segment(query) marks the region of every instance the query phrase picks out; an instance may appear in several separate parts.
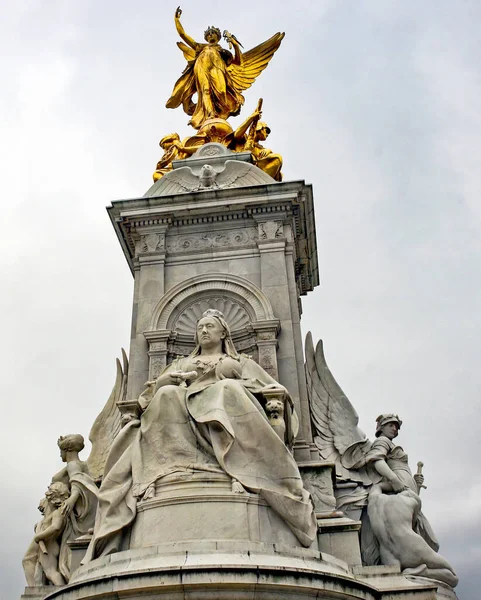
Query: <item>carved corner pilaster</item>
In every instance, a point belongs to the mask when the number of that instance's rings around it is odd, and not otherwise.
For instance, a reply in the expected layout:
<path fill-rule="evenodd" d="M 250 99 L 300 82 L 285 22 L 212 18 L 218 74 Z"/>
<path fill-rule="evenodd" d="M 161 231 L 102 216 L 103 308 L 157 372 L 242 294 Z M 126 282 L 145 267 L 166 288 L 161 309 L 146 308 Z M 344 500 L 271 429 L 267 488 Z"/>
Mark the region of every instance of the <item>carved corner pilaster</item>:
<path fill-rule="evenodd" d="M 270 374 L 274 379 L 278 380 L 277 351 L 277 336 L 280 330 L 280 321 L 274 318 L 273 320 L 253 322 L 252 327 L 255 333 L 260 366 Z"/>
<path fill-rule="evenodd" d="M 149 357 L 149 380 L 155 380 L 167 365 L 167 358 L 169 343 L 174 339 L 176 334 L 169 330 L 157 330 L 144 332 L 144 336 L 148 343 L 149 348 L 147 353 Z"/>
<path fill-rule="evenodd" d="M 286 241 L 285 223 L 286 213 L 276 213 L 274 214 L 261 214 L 253 215 L 254 220 L 257 222 L 258 234 L 257 244 L 261 252 L 270 251 L 281 250 L 285 249 Z"/>
<path fill-rule="evenodd" d="M 168 228 L 167 224 L 154 226 L 138 227 L 135 237 L 135 260 L 141 264 L 149 264 L 165 261 L 166 247 L 166 233 Z"/>

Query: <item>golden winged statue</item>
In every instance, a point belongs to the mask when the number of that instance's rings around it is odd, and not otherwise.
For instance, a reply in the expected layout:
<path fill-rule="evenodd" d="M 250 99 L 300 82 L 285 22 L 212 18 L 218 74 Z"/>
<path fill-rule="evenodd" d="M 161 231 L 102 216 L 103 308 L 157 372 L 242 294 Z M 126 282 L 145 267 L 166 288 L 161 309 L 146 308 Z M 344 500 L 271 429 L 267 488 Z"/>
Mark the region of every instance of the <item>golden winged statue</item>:
<path fill-rule="evenodd" d="M 277 33 L 269 39 L 245 53 L 241 50 L 242 46 L 235 36 L 225 30 L 223 35 L 233 53 L 220 45 L 221 33 L 218 28 L 211 26 L 204 32 L 205 43 L 198 43 L 186 33 L 180 22 L 181 10 L 179 6 L 175 13 L 175 24 L 177 31 L 183 42 L 177 43 L 187 61 L 187 66 L 175 85 L 171 96 L 166 104 L 166 108 L 177 108 L 182 104 L 184 110 L 191 118 L 189 123 L 198 130 L 207 119 L 226 119 L 230 116 L 238 115 L 244 102 L 242 92 L 250 87 L 258 76 L 263 71 L 278 48 L 285 33 Z M 197 93 L 197 104 L 191 99 Z"/>

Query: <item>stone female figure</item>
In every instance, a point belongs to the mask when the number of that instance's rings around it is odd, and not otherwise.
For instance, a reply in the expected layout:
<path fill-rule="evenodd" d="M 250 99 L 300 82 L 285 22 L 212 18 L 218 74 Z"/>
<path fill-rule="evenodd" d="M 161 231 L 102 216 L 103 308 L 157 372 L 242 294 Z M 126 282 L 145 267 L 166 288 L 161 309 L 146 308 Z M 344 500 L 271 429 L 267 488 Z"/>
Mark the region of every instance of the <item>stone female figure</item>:
<path fill-rule="evenodd" d="M 61 457 L 66 466 L 52 478 L 52 482 L 61 482 L 68 486 L 70 493 L 60 510 L 66 519 L 65 527 L 62 536 L 59 560 L 59 569 L 67 582 L 70 578 L 70 550 L 67 542 L 88 533 L 93 529 L 97 505 L 98 488 L 90 474 L 87 464 L 79 458 L 79 453 L 84 447 L 84 437 L 78 433 L 65 436 L 61 436 L 58 441 Z"/>
<path fill-rule="evenodd" d="M 270 425 L 262 405 L 264 401 L 263 393 L 278 390 L 286 395 L 291 406 L 287 391 L 251 359 L 236 352 L 227 324 L 219 311 L 208 310 L 196 325 L 196 347 L 188 357 L 174 360 L 139 399 L 143 412 L 140 419 L 131 421 L 118 435 L 111 448 L 99 494 L 99 509 L 93 539 L 88 552 L 87 560 L 100 555 L 121 550 L 125 532 L 135 520 L 138 502 L 155 495 L 155 482 L 167 477 L 184 479 L 194 472 L 214 472 L 227 474 L 233 482 L 233 491 L 247 491 L 259 494 L 286 523 L 302 545 L 310 546 L 317 534 L 317 525 L 310 496 L 304 488 L 296 462 L 286 446 Z"/>

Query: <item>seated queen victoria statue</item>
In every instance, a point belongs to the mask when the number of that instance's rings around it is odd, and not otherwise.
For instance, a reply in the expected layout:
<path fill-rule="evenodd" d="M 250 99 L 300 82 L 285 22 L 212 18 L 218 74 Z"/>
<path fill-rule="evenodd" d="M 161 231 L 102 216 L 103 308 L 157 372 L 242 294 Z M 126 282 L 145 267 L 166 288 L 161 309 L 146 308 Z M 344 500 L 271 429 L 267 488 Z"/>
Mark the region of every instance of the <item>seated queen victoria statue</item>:
<path fill-rule="evenodd" d="M 231 478 L 233 495 L 246 492 L 258 495 L 284 522 L 303 546 L 310 546 L 316 537 L 317 527 L 313 506 L 308 492 L 304 489 L 297 465 L 287 446 L 271 425 L 263 407 L 267 399 L 277 392 L 285 397 L 290 415 L 294 416 L 291 402 L 286 390 L 253 360 L 236 352 L 227 323 L 219 310 L 207 310 L 197 324 L 195 335 L 196 348 L 189 356 L 175 360 L 162 372 L 155 382 L 150 382 L 139 400 L 142 411 L 140 418 L 131 420 L 121 431 L 112 444 L 99 494 L 99 506 L 93 538 L 85 560 L 128 548 L 128 531 L 136 520 L 139 504 L 155 495 L 156 483 L 189 477 L 197 473 L 220 473 Z"/>

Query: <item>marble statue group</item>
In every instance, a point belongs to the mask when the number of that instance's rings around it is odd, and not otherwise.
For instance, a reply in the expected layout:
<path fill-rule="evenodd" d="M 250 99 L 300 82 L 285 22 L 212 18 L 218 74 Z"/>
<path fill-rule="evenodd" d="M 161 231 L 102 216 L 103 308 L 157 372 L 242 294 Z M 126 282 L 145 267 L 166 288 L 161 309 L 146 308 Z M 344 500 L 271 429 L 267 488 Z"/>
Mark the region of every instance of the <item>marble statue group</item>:
<path fill-rule="evenodd" d="M 61 585 L 69 581 L 70 570 L 68 541 L 87 534 L 93 535 L 84 561 L 129 548 L 126 532 L 135 520 L 138 503 L 155 495 L 155 486 L 161 481 L 188 477 L 195 472 L 219 472 L 230 477 L 233 492 L 259 494 L 290 528 L 302 546 L 310 546 L 315 539 L 317 527 L 313 506 L 290 449 L 294 440 L 286 436 L 285 414 L 290 422 L 289 431 L 294 432 L 296 416 L 288 391 L 249 357 L 236 352 L 225 317 L 218 310 L 207 310 L 196 325 L 194 350 L 188 357 L 175 359 L 154 381 L 149 381 L 138 402 L 142 414 L 127 419 L 111 444 L 99 488 L 79 454 L 85 444 L 80 434 L 59 437 L 58 444 L 65 467 L 55 475 L 38 508 L 44 517 L 35 527 L 35 534 L 23 560 L 26 579 L 30 586 L 46 583 Z M 423 575 L 456 586 L 457 578 L 449 564 L 437 551 L 439 547 L 429 523 L 421 510 L 420 492 L 425 477 L 419 472 L 412 476 L 405 451 L 394 443 L 403 422 L 395 414 L 385 414 L 378 416 L 374 443 L 367 439 L 357 427 L 358 416 L 327 369 L 321 343 L 315 352 L 308 335 L 306 368 L 318 448 L 323 459 L 337 457 L 340 479 L 358 482 L 354 491 L 340 496 L 338 507 L 347 513 L 363 507 L 362 551 L 365 564 L 399 565 L 406 573 Z"/>

